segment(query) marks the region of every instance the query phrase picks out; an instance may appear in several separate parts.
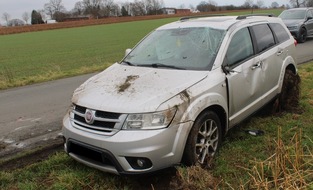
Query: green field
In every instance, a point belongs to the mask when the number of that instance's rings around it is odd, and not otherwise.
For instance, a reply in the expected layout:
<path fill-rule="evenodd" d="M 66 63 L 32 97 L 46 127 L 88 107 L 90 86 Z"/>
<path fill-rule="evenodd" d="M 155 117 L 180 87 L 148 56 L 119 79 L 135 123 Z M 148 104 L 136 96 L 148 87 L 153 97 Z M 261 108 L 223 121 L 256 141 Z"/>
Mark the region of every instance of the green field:
<path fill-rule="evenodd" d="M 141 21 L 84 27 L 35 32 L 0 36 L 0 90 L 2 89 L 55 79 L 103 70 L 109 65 L 122 59 L 126 48 L 132 48 L 138 41 L 152 30 L 163 24 L 177 20 L 179 18 L 169 18 L 165 19 Z M 273 13 L 277 15 L 282 11 L 278 9 L 276 10 L 265 10 L 254 12 L 257 13 Z M 232 15 L 249 14 L 251 11 L 230 13 L 228 14 Z"/>
<path fill-rule="evenodd" d="M 94 26 L 55 30 L 0 36 L 0 89 L 53 79 L 67 76 L 71 76 L 103 69 L 109 64 L 111 64 L 122 59 L 125 49 L 133 47 L 140 39 L 152 30 L 159 26 L 177 19 L 177 18 L 143 21 Z"/>

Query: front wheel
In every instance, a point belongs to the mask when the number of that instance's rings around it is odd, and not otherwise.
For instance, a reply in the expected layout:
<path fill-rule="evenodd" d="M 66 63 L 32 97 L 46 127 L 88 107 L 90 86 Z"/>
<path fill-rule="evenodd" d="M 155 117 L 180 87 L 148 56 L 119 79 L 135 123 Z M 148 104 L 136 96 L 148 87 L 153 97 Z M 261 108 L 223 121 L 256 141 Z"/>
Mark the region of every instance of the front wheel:
<path fill-rule="evenodd" d="M 307 32 L 305 28 L 301 28 L 299 32 L 299 34 L 297 40 L 299 43 L 304 43 L 306 41 L 307 37 Z"/>
<path fill-rule="evenodd" d="M 196 120 L 189 134 L 186 145 L 183 159 L 184 163 L 189 166 L 191 165 L 195 165 L 198 163 L 203 167 L 207 167 L 210 161 L 216 153 L 221 143 L 222 138 L 222 134 L 221 123 L 219 118 L 216 113 L 210 111 L 206 111 L 199 116 Z"/>

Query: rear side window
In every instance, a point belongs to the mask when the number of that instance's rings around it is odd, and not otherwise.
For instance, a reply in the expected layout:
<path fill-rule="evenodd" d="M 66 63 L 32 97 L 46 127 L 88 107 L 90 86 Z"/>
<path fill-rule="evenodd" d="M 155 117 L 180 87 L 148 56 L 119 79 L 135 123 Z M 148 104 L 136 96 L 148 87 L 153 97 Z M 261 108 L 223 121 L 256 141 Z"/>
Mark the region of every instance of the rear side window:
<path fill-rule="evenodd" d="M 240 30 L 233 36 L 233 37 L 228 48 L 226 55 L 227 65 L 229 65 L 230 66 L 235 65 L 240 62 L 247 59 L 253 55 L 254 54 L 252 42 L 248 28 L 244 28 Z"/>
<path fill-rule="evenodd" d="M 262 24 L 258 25 L 255 25 L 251 27 L 252 30 L 255 36 L 257 49 L 257 53 L 259 53 L 268 49 L 275 45 L 275 42 L 274 37 L 271 30 L 267 24 Z"/>
<path fill-rule="evenodd" d="M 288 40 L 289 38 L 290 40 L 290 37 L 287 32 L 281 24 L 275 23 L 271 23 L 270 26 L 275 34 L 279 44 L 280 43 L 281 43 Z"/>
<path fill-rule="evenodd" d="M 307 16 L 308 17 L 312 17 L 313 15 L 312 14 L 312 10 L 309 10 Z"/>

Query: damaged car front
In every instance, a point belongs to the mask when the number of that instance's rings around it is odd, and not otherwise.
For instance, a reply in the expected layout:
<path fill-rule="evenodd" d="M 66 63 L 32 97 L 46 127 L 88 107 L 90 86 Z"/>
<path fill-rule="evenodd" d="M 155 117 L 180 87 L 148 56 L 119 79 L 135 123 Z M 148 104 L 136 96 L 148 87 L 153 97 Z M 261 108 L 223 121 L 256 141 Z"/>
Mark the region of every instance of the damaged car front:
<path fill-rule="evenodd" d="M 209 72 L 212 68 L 226 31 L 221 29 L 216 29 L 208 27 L 201 27 L 201 23 L 191 27 L 186 27 L 182 22 L 179 28 L 175 23 L 161 27 L 150 34 L 132 49 L 120 63 L 116 63 L 102 72 L 89 79 L 74 92 L 72 99 L 72 107 L 63 119 L 63 134 L 65 138 L 65 151 L 72 157 L 80 162 L 103 171 L 119 174 L 129 174 L 149 172 L 172 166 L 181 162 L 189 132 L 197 115 L 201 112 L 204 106 L 218 102 L 227 109 L 226 88 L 221 85 L 226 80 L 219 69 Z M 203 102 L 201 96 L 207 96 L 212 93 L 211 102 Z M 203 151 L 204 156 L 212 152 Z M 212 148 L 214 152 L 217 146 Z"/>

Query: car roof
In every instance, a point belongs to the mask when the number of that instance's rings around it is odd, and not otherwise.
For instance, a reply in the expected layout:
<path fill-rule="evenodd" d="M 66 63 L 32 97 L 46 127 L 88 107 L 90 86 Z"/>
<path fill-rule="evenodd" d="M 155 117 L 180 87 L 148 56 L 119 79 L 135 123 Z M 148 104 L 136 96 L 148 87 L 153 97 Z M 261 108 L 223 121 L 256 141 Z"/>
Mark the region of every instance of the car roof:
<path fill-rule="evenodd" d="M 157 30 L 173 29 L 178 28 L 202 27 L 207 27 L 224 30 L 228 30 L 234 26 L 243 25 L 251 23 L 264 22 L 277 22 L 278 18 L 276 17 L 272 17 L 272 15 L 265 16 L 253 15 L 245 15 L 241 16 L 217 16 L 209 17 L 211 16 L 205 17 L 206 16 L 194 17 L 184 17 L 182 18 L 178 21 L 167 24 L 160 27 Z"/>
<path fill-rule="evenodd" d="M 296 10 L 306 10 L 313 9 L 312 7 L 302 7 L 298 8 L 293 8 L 285 10 L 283 11 Z"/>

